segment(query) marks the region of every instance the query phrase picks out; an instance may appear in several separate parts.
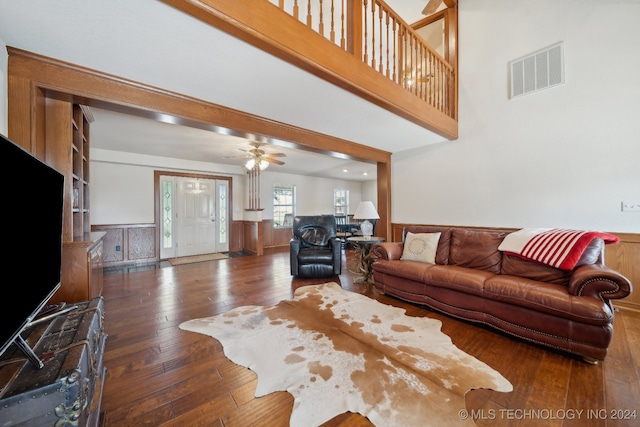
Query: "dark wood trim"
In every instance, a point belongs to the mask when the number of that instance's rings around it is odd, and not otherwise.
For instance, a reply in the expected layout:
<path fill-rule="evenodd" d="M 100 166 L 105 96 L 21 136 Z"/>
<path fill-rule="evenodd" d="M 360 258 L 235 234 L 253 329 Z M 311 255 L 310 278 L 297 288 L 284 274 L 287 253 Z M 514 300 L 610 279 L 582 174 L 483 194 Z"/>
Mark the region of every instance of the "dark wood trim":
<path fill-rule="evenodd" d="M 376 163 L 384 169 L 390 169 L 391 153 L 371 147 L 235 110 L 229 108 L 112 75 L 32 53 L 11 47 L 6 47 L 9 54 L 8 90 L 9 98 L 8 112 L 9 138 L 34 153 L 41 153 L 45 136 L 44 103 L 47 98 L 62 99 L 68 101 L 155 119 L 164 114 L 174 116 L 180 124 L 214 131 L 222 127 L 240 132 L 246 132 L 274 138 L 290 143 L 291 147 L 332 155 L 340 154 L 354 160 Z M 381 187 L 378 179 L 378 199 L 390 199 L 391 187 L 387 181 Z M 385 215 L 390 218 L 390 204 Z"/>

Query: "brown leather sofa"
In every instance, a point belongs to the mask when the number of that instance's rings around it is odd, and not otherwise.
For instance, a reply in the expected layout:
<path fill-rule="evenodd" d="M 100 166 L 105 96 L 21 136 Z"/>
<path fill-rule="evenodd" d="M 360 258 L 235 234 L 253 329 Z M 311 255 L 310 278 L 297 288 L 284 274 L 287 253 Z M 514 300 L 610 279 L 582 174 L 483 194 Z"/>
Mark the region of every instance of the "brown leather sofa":
<path fill-rule="evenodd" d="M 384 293 L 412 302 L 422 304 L 458 318 L 491 326 L 499 330 L 523 339 L 581 356 L 587 362 L 594 363 L 605 358 L 613 333 L 614 313 L 611 300 L 623 298 L 631 294 L 632 286 L 628 279 L 604 265 L 604 243 L 602 239 L 593 239 L 572 271 L 565 271 L 501 252 L 498 248 L 505 236 L 514 230 L 479 229 L 429 226 L 411 226 L 404 228 L 402 242 L 387 242 L 375 244 L 371 250 L 378 259 L 372 265 L 375 287 Z M 414 233 L 441 233 L 435 255 L 435 264 L 401 259 L 408 231 Z"/>

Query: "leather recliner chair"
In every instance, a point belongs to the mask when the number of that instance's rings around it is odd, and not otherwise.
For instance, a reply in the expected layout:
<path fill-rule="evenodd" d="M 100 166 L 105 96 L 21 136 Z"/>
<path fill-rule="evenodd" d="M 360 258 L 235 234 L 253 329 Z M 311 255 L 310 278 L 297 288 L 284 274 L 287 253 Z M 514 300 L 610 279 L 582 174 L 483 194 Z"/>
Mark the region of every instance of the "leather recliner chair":
<path fill-rule="evenodd" d="M 292 230 L 293 236 L 290 242 L 290 269 L 293 276 L 317 278 L 322 277 L 327 277 L 341 274 L 341 263 L 342 259 L 341 242 L 336 233 L 336 223 L 334 215 L 315 215 L 311 216 L 296 216 L 293 221 Z"/>

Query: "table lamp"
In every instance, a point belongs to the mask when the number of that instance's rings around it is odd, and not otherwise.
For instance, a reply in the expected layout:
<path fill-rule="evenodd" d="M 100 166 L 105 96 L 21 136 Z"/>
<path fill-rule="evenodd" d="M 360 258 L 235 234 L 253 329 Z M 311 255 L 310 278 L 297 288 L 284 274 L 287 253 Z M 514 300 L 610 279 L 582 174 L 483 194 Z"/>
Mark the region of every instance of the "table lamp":
<path fill-rule="evenodd" d="M 353 218 L 359 220 L 364 220 L 360 226 L 362 233 L 365 238 L 370 238 L 373 234 L 373 224 L 367 220 L 372 219 L 379 219 L 379 216 L 372 202 L 370 201 L 361 201 L 358 206 L 354 214 Z"/>

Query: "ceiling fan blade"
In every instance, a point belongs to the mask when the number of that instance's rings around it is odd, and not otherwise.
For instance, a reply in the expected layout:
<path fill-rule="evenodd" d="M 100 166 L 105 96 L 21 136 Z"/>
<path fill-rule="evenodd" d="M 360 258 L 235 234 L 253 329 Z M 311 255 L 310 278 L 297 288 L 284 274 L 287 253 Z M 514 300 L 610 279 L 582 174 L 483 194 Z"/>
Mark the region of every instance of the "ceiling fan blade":
<path fill-rule="evenodd" d="M 284 153 L 267 153 L 266 156 L 269 157 L 286 157 L 286 154 Z"/>
<path fill-rule="evenodd" d="M 438 8 L 442 2 L 442 0 L 429 0 L 426 5 L 422 12 L 422 14 L 428 16 L 436 12 Z"/>
<path fill-rule="evenodd" d="M 284 165 L 285 163 L 279 160 L 267 157 L 264 158 L 267 162 L 279 165 Z"/>

